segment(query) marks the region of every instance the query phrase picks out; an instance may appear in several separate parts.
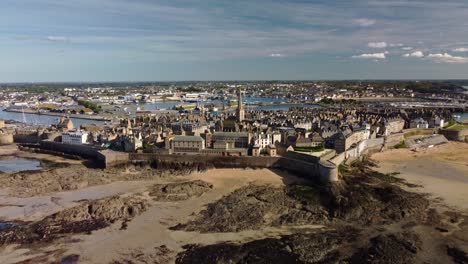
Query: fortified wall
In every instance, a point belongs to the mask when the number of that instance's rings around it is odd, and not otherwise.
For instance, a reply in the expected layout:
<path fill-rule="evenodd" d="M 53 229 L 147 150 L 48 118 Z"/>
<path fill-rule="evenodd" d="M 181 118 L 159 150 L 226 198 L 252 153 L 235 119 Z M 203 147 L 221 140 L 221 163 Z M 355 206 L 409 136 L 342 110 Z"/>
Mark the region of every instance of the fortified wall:
<path fill-rule="evenodd" d="M 9 133 L 2 133 L 0 130 L 0 146 L 4 145 L 8 145 L 13 144 L 13 135 Z"/>
<path fill-rule="evenodd" d="M 449 129 L 441 129 L 440 128 L 439 133 L 445 136 L 448 140 L 457 141 L 465 141 L 465 138 L 468 137 L 468 129 L 459 130 Z"/>
<path fill-rule="evenodd" d="M 385 137 L 384 148 L 385 149 L 389 149 L 394 147 L 405 140 L 404 133 L 395 133 L 397 134 L 392 134 Z"/>
<path fill-rule="evenodd" d="M 14 141 L 15 143 L 26 144 L 36 144 L 40 142 L 40 138 L 36 130 L 29 130 L 27 131 L 18 131 L 13 135 Z"/>
<path fill-rule="evenodd" d="M 100 160 L 108 167 L 123 165 L 129 162 L 137 163 L 160 164 L 179 164 L 185 166 L 199 166 L 200 164 L 207 168 L 211 167 L 220 168 L 275 168 L 284 169 L 297 175 L 317 182 L 326 183 L 338 181 L 338 171 L 336 166 L 329 162 L 321 161 L 316 157 L 306 155 L 294 154 L 290 154 L 285 156 L 267 157 L 237 156 L 213 156 L 209 155 L 205 156 L 201 155 L 168 155 L 148 153 L 124 153 L 107 150 L 100 152 Z"/>
<path fill-rule="evenodd" d="M 45 140 L 40 142 L 40 148 L 56 152 L 64 153 L 78 156 L 86 158 L 98 160 L 103 157 L 98 152 L 104 148 L 87 145 L 76 145 L 66 144 L 59 142 L 54 142 Z"/>

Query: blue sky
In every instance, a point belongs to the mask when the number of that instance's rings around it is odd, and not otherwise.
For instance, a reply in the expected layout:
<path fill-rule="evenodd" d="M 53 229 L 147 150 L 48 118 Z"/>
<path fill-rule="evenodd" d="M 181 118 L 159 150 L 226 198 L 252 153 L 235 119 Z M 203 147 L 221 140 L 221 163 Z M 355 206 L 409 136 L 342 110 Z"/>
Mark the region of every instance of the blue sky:
<path fill-rule="evenodd" d="M 468 0 L 329 0 L 323 1 L 221 0 L 0 0 L 0 82 L 58 81 L 130 81 L 207 80 L 323 79 L 385 79 L 468 78 Z"/>

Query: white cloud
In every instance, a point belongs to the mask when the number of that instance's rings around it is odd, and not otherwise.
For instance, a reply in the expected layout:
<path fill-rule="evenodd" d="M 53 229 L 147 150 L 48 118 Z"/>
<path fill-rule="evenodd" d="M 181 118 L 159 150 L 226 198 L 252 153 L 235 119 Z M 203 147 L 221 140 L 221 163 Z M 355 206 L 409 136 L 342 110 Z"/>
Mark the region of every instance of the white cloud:
<path fill-rule="evenodd" d="M 55 42 L 63 42 L 67 41 L 67 38 L 63 36 L 48 36 L 47 39 L 48 41 Z"/>
<path fill-rule="evenodd" d="M 370 42 L 369 44 L 368 42 L 368 47 L 373 48 L 386 48 L 388 46 L 386 42 Z"/>
<path fill-rule="evenodd" d="M 427 58 L 435 60 L 436 62 L 453 63 L 468 63 L 468 57 L 453 56 L 447 53 L 438 53 L 436 54 L 429 54 L 427 57 Z"/>
<path fill-rule="evenodd" d="M 278 58 L 285 57 L 285 55 L 283 54 L 278 53 L 275 53 L 271 54 L 268 56 Z"/>
<path fill-rule="evenodd" d="M 391 47 L 402 47 L 405 45 L 401 43 L 392 43 L 388 45 Z"/>
<path fill-rule="evenodd" d="M 452 50 L 455 52 L 468 52 L 468 48 L 456 48 Z"/>
<path fill-rule="evenodd" d="M 385 59 L 386 57 L 386 53 L 374 53 L 370 54 L 364 54 L 352 56 L 352 58 L 365 59 Z"/>
<path fill-rule="evenodd" d="M 424 57 L 424 53 L 421 51 L 415 51 L 411 53 L 404 54 L 403 57 L 421 58 Z"/>
<path fill-rule="evenodd" d="M 358 19 L 355 19 L 353 22 L 358 25 L 362 27 L 368 27 L 373 25 L 376 24 L 376 20 L 372 19 L 362 18 Z"/>
<path fill-rule="evenodd" d="M 411 50 L 414 48 L 412 47 L 403 47 L 402 50 L 409 51 L 407 50 Z"/>

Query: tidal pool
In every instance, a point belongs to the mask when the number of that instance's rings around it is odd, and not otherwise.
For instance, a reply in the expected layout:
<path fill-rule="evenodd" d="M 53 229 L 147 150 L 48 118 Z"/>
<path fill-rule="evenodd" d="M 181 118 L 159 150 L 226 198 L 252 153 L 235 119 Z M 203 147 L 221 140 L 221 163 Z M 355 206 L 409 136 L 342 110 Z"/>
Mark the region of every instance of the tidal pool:
<path fill-rule="evenodd" d="M 0 159 L 0 172 L 9 173 L 19 172 L 24 171 L 33 170 L 37 170 L 41 169 L 41 165 L 40 161 L 31 159 L 27 159 L 12 157 L 13 158 Z"/>

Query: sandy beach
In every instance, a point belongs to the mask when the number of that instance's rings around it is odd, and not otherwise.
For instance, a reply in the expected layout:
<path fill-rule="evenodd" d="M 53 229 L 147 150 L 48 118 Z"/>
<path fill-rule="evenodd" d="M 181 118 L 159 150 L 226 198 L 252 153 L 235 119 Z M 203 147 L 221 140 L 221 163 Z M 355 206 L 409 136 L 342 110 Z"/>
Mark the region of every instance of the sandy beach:
<path fill-rule="evenodd" d="M 250 255 L 273 260 L 277 252 L 288 255 L 284 261 L 294 259 L 297 253 L 307 260 L 299 263 L 314 263 L 314 258 L 323 262 L 341 259 L 353 263 L 358 263 L 375 248 L 385 247 L 380 257 L 390 263 L 427 262 L 448 263 L 458 255 L 468 251 L 468 238 L 468 216 L 461 214 L 467 210 L 468 170 L 466 144 L 452 143 L 416 153 L 406 150 L 394 150 L 375 154 L 372 158 L 379 162 L 378 171 L 386 173 L 401 172 L 395 176 L 422 187 L 412 188 L 388 180 L 393 178 L 384 173 L 378 177 L 367 167 L 350 167 L 338 185 L 321 186 L 283 171 L 266 169 L 215 169 L 200 171 L 155 170 L 150 167 L 130 165 L 119 169 L 103 169 L 87 168 L 83 162 L 44 154 L 37 155 L 12 148 L 3 150 L 3 154 L 31 158 L 35 156 L 53 164 L 39 171 L 0 174 L 0 223 L 12 223 L 19 226 L 0 230 L 0 263 L 175 263 L 213 263 L 215 259 L 231 262 L 246 252 Z M 430 203 L 422 193 L 430 193 Z M 401 254 L 402 258 L 397 261 L 393 256 Z M 432 213 L 431 208 L 444 209 Z M 445 253 L 446 247 L 455 252 Z M 411 249 L 401 247 L 410 243 Z"/>
<path fill-rule="evenodd" d="M 450 143 L 416 152 L 405 149 L 396 149 L 374 154 L 372 158 L 378 162 L 378 166 L 377 170 L 384 173 L 391 173 L 396 172 L 401 173 L 395 176 L 404 179 L 411 183 L 422 186 L 419 188 L 411 188 L 416 191 L 428 193 L 434 198 L 439 198 L 443 200 L 443 203 L 456 208 L 468 210 L 468 144 L 459 142 L 448 142 Z"/>
<path fill-rule="evenodd" d="M 197 232 L 172 231 L 168 228 L 188 219 L 203 209 L 205 204 L 212 202 L 240 187 L 252 184 L 266 184 L 274 186 L 281 186 L 285 183 L 304 182 L 304 180 L 283 172 L 267 170 L 219 169 L 174 178 L 170 181 L 189 181 L 201 179 L 206 182 L 213 184 L 213 190 L 199 197 L 184 201 L 171 203 L 159 202 L 153 202 L 148 210 L 135 219 L 129 222 L 126 230 L 120 230 L 120 225 L 114 225 L 109 228 L 98 230 L 89 235 L 77 235 L 70 239 L 80 242 L 52 246 L 33 252 L 8 247 L 0 255 L 0 263 L 15 263 L 32 257 L 60 251 L 63 255 L 81 255 L 80 263 L 109 263 L 122 257 L 129 256 L 136 251 L 146 253 L 150 256 L 154 256 L 151 251 L 156 247 L 165 245 L 173 254 L 168 254 L 175 258 L 175 253 L 181 250 L 183 245 L 190 243 L 210 244 L 225 241 L 245 241 L 291 233 L 295 228 L 267 228 L 263 230 L 239 232 L 241 233 L 205 234 L 201 235 Z M 98 199 L 111 196 L 133 193 L 145 193 L 149 185 L 166 182 L 167 178 L 147 181 L 120 181 L 102 185 L 88 187 L 77 190 L 23 198 L 11 197 L 5 189 L 0 194 L 0 219 L 7 221 L 36 221 L 46 216 L 76 205 L 83 199 Z M 306 226 L 301 228 L 315 228 L 321 226 Z"/>

